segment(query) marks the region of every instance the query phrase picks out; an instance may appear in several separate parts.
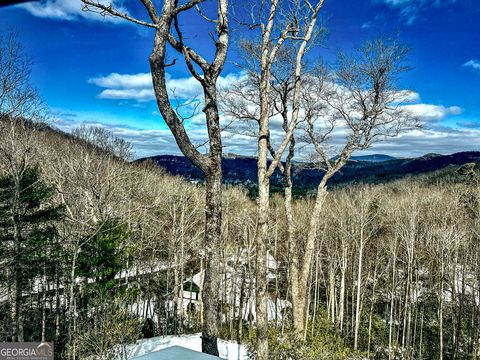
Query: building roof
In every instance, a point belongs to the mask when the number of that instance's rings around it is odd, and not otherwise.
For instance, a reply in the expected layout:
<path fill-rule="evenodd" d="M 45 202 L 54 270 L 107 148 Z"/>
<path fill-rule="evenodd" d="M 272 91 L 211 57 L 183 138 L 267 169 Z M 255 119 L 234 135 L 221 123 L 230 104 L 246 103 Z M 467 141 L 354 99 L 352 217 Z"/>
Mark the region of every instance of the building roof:
<path fill-rule="evenodd" d="M 219 359 L 218 357 L 206 354 L 192 350 L 179 346 L 174 346 L 161 350 L 152 352 L 138 357 L 132 358 L 132 360 L 182 360 L 186 359 L 191 360 L 210 360 Z"/>
<path fill-rule="evenodd" d="M 183 283 L 183 289 L 184 291 L 188 291 L 196 293 L 198 293 L 200 292 L 200 288 L 199 287 L 195 282 L 191 280 L 188 280 Z"/>

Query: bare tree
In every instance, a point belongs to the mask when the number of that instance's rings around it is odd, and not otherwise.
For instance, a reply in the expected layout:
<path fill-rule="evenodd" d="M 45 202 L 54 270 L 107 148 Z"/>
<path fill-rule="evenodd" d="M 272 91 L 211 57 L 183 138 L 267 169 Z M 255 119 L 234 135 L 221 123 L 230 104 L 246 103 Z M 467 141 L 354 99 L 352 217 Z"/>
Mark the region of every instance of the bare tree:
<path fill-rule="evenodd" d="M 26 54 L 18 39 L 18 34 L 11 32 L 4 35 L 0 35 L 0 118 L 21 119 L 27 120 L 32 122 L 38 120 L 44 120 L 46 115 L 46 108 L 36 88 L 34 88 L 30 80 L 32 61 L 30 57 Z"/>
<path fill-rule="evenodd" d="M 152 53 L 149 59 L 155 95 L 160 113 L 170 129 L 182 153 L 187 157 L 204 173 L 206 180 L 205 237 L 206 262 L 205 267 L 205 280 L 203 292 L 204 320 L 202 335 L 202 351 L 218 356 L 217 340 L 218 300 L 220 285 L 220 258 L 218 245 L 221 239 L 222 207 L 221 209 L 222 177 L 221 161 L 222 151 L 221 130 L 217 102 L 217 81 L 223 69 L 228 47 L 228 0 L 217 0 L 217 19 L 208 19 L 198 7 L 205 0 L 192 0 L 182 4 L 175 0 L 165 0 L 159 13 L 152 0 L 140 0 L 148 14 L 150 20 L 139 20 L 97 0 L 82 0 L 86 10 L 97 11 L 104 15 L 115 16 L 156 30 Z M 204 101 L 203 109 L 206 119 L 208 134 L 208 155 L 201 154 L 188 135 L 183 118 L 172 105 L 172 100 L 169 96 L 166 81 L 166 68 L 175 62 L 169 64 L 167 60 L 167 46 L 182 55 L 191 74 L 202 85 Z M 214 22 L 216 35 L 214 39 L 215 51 L 214 59 L 210 62 L 185 43 L 185 38 L 180 26 L 179 17 L 184 13 L 195 8 L 210 22 Z"/>
<path fill-rule="evenodd" d="M 252 29 L 260 29 L 260 38 L 258 46 L 255 42 L 248 43 L 244 48 L 251 57 L 247 65 L 250 72 L 254 79 L 250 93 L 240 93 L 240 103 L 252 103 L 251 95 L 258 96 L 258 101 L 253 101 L 257 108 L 252 115 L 241 111 L 233 116 L 242 119 L 255 119 L 258 123 L 258 129 L 256 133 L 258 140 L 258 161 L 257 165 L 258 179 L 257 249 L 256 262 L 256 299 L 257 351 L 256 355 L 258 359 L 267 359 L 268 353 L 267 332 L 268 328 L 267 311 L 267 252 L 269 232 L 268 224 L 269 218 L 269 199 L 270 179 L 277 167 L 281 166 L 281 160 L 284 153 L 292 139 L 294 130 L 300 121 L 300 105 L 302 84 L 303 60 L 306 52 L 317 32 L 317 19 L 324 2 L 323 0 L 312 3 L 308 1 L 286 1 L 273 0 L 258 4 L 258 16 L 252 14 L 253 21 L 248 25 Z M 275 66 L 282 54 L 284 47 L 287 43 L 291 44 L 293 50 L 290 54 L 294 60 L 287 77 L 277 83 L 287 85 L 287 93 L 284 100 L 291 96 L 291 119 L 284 118 L 284 125 L 285 135 L 277 149 L 273 148 L 270 137 L 270 119 L 274 113 L 280 114 L 282 110 L 275 108 L 272 98 L 272 76 Z M 267 162 L 269 155 L 274 159 L 268 166 Z M 281 86 L 275 90 L 282 91 L 286 89 Z M 286 108 L 282 112 L 286 114 Z"/>
<path fill-rule="evenodd" d="M 307 101 L 318 101 L 323 110 L 323 116 L 306 114 L 306 140 L 312 144 L 325 173 L 317 188 L 315 204 L 311 217 L 305 248 L 301 252 L 304 260 L 301 264 L 298 260 L 292 263 L 298 264 L 298 276 L 292 278 L 292 287 L 298 287 L 298 297 L 292 297 L 294 318 L 305 319 L 305 298 L 309 271 L 317 235 L 318 222 L 327 194 L 327 183 L 347 162 L 354 151 L 367 149 L 376 141 L 395 136 L 404 131 L 418 127 L 418 120 L 402 106 L 411 96 L 411 92 L 398 90 L 396 84 L 399 75 L 409 69 L 402 64 L 409 49 L 395 41 L 374 40 L 368 42 L 360 48 L 358 54 L 353 56 L 340 55 L 337 68 L 332 71 L 317 71 L 324 77 L 313 79 L 317 84 L 317 89 L 320 99 L 314 92 L 306 95 L 314 98 Z M 333 159 L 327 141 L 340 129 L 346 131 L 347 135 L 337 157 Z M 303 330 L 303 321 L 298 321 L 295 326 Z"/>
<path fill-rule="evenodd" d="M 72 135 L 81 140 L 85 141 L 87 145 L 92 145 L 96 146 L 101 150 L 105 151 L 121 159 L 129 160 L 133 160 L 133 152 L 132 145 L 123 139 L 117 137 L 103 127 L 97 126 L 91 126 L 81 125 L 72 131 Z"/>

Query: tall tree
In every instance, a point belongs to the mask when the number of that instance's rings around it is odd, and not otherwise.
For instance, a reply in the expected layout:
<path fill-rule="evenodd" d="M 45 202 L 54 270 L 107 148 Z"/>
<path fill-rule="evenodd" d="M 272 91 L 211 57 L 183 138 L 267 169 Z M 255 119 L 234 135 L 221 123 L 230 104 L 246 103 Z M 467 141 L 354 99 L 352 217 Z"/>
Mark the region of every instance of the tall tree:
<path fill-rule="evenodd" d="M 160 14 L 152 0 L 140 0 L 148 14 L 150 20 L 139 20 L 99 1 L 93 0 L 82 0 L 86 9 L 118 17 L 154 29 L 155 37 L 151 56 L 149 58 L 154 90 L 159 110 L 163 118 L 169 127 L 182 153 L 192 161 L 203 173 L 206 180 L 205 235 L 205 248 L 206 254 L 205 275 L 203 292 L 204 320 L 202 331 L 202 351 L 214 355 L 218 355 L 217 340 L 217 328 L 220 285 L 220 261 L 219 246 L 221 239 L 222 209 L 222 170 L 221 166 L 222 150 L 221 130 L 217 99 L 217 81 L 223 69 L 227 54 L 229 35 L 228 8 L 228 0 L 217 0 L 217 19 L 209 19 L 198 6 L 205 0 L 192 0 L 181 5 L 177 0 L 164 0 Z M 172 105 L 172 100 L 167 92 L 166 68 L 174 64 L 167 61 L 167 50 L 168 46 L 183 56 L 189 71 L 203 89 L 203 105 L 202 110 L 205 114 L 208 134 L 208 147 L 209 151 L 207 155 L 200 153 L 187 133 L 183 116 Z M 215 24 L 214 57 L 210 62 L 188 45 L 180 26 L 179 16 L 195 7 L 206 20 Z"/>
<path fill-rule="evenodd" d="M 20 118 L 29 120 L 30 121 L 43 120 L 45 116 L 45 106 L 37 90 L 32 84 L 30 80 L 30 75 L 32 60 L 25 52 L 19 41 L 18 36 L 15 32 L 10 32 L 5 34 L 0 35 L 0 118 L 16 119 Z"/>
<path fill-rule="evenodd" d="M 54 220 L 56 210 L 43 203 L 50 200 L 53 190 L 40 180 L 40 170 L 36 164 L 35 137 L 34 129 L 42 125 L 46 115 L 46 108 L 38 92 L 33 86 L 30 80 L 31 59 L 24 51 L 15 32 L 0 35 L 0 131 L 2 138 L 0 145 L 0 222 L 2 255 L 5 256 L 2 262 L 7 269 L 7 279 L 8 283 L 12 325 L 10 329 L 12 338 L 19 341 L 23 339 L 22 287 L 29 278 L 38 274 L 36 266 L 26 266 L 24 261 L 30 261 L 30 265 L 45 262 L 45 256 L 36 247 L 44 246 L 46 253 L 49 243 L 55 235 L 55 230 L 48 225 L 50 220 Z"/>
<path fill-rule="evenodd" d="M 29 281 L 44 274 L 45 259 L 47 259 L 50 245 L 54 243 L 57 233 L 53 222 L 62 217 L 62 206 L 49 205 L 55 190 L 41 180 L 39 166 L 25 167 L 17 172 L 0 177 L 0 241 L 2 262 L 7 268 L 10 291 L 11 336 L 13 341 L 24 341 L 23 307 L 24 299 Z"/>
<path fill-rule="evenodd" d="M 129 231 L 128 227 L 117 220 L 112 219 L 108 219 L 100 222 L 99 229 L 95 229 L 94 233 L 87 235 L 89 241 L 84 241 L 85 245 L 79 250 L 78 261 L 77 275 L 95 280 L 95 287 L 109 289 L 115 285 L 115 275 L 126 267 L 127 250 L 125 243 L 129 236 Z"/>
<path fill-rule="evenodd" d="M 258 4 L 258 11 L 251 12 L 253 21 L 247 21 L 250 29 L 260 29 L 258 42 L 243 42 L 247 60 L 247 70 L 251 78 L 250 91 L 239 93 L 240 99 L 229 103 L 238 108 L 227 111 L 237 119 L 255 119 L 259 125 L 256 134 L 258 141 L 258 153 L 257 168 L 258 184 L 256 278 L 256 293 L 257 359 L 268 359 L 267 332 L 268 328 L 267 307 L 267 261 L 269 230 L 268 225 L 270 214 L 270 180 L 276 168 L 281 167 L 281 159 L 292 140 L 294 131 L 300 120 L 300 108 L 304 65 L 303 60 L 309 46 L 317 34 L 317 19 L 325 1 L 288 1 L 272 0 Z M 287 115 L 287 109 L 281 107 L 289 102 L 292 109 L 290 119 L 283 117 L 285 135 L 276 149 L 272 146 L 270 135 L 270 120 L 273 114 Z M 283 78 L 275 79 L 275 66 L 284 59 L 284 54 L 288 54 L 289 66 L 278 66 L 287 72 Z M 237 106 L 249 105 L 244 103 L 255 103 L 258 108 L 253 118 L 248 114 L 244 117 L 244 112 Z M 288 172 L 286 177 L 287 191 L 290 190 Z M 290 147 L 289 163 L 293 155 L 293 147 Z M 270 155 L 273 159 L 270 164 L 266 163 Z M 277 92 L 276 100 L 272 94 L 272 90 Z M 284 50 L 286 44 L 289 44 L 289 51 Z M 271 86 L 276 80 L 278 87 Z M 291 168 L 287 163 L 287 172 Z M 258 100 L 251 97 L 258 96 Z"/>
<path fill-rule="evenodd" d="M 378 40 L 365 42 L 353 56 L 339 54 L 338 65 L 331 71 L 318 71 L 326 76 L 314 79 L 317 83 L 317 92 L 307 94 L 320 102 L 324 111 L 320 117 L 317 112 L 310 116 L 306 115 L 306 128 L 307 140 L 311 143 L 319 160 L 320 167 L 326 172 L 317 187 L 315 203 L 311 216 L 308 234 L 304 249 L 300 252 L 303 256 L 303 262 L 294 261 L 299 267 L 297 277 L 292 277 L 292 287 L 297 287 L 299 296 L 292 299 L 294 313 L 298 319 L 304 319 L 308 277 L 317 235 L 317 229 L 323 206 L 327 196 L 327 183 L 348 161 L 353 152 L 369 148 L 374 142 L 396 136 L 403 131 L 418 127 L 418 120 L 402 106 L 411 97 L 411 92 L 397 89 L 398 76 L 409 69 L 403 63 L 409 50 L 396 40 Z M 340 128 L 346 130 L 346 135 L 338 153 L 333 155 L 329 150 L 328 141 Z M 295 324 L 302 329 L 304 321 L 299 321 Z M 293 256 L 299 256 L 297 251 Z"/>

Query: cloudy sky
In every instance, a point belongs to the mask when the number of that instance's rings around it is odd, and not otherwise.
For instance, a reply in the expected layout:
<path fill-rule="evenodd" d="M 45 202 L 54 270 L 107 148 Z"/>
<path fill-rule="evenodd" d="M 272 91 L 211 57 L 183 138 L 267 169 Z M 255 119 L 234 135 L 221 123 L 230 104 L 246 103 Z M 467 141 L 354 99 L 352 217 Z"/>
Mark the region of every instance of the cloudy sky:
<path fill-rule="evenodd" d="M 179 152 L 156 107 L 152 90 L 148 62 L 153 36 L 153 30 L 81 10 L 80 0 L 45 0 L 20 6 L 0 8 L 0 32 L 16 30 L 25 49 L 33 58 L 32 79 L 51 109 L 56 126 L 67 131 L 82 123 L 104 126 L 134 144 L 137 157 Z M 400 39 L 411 48 L 408 61 L 413 70 L 401 78 L 401 88 L 414 90 L 416 95 L 410 106 L 425 124 L 424 130 L 407 133 L 396 139 L 374 145 L 367 153 L 383 153 L 395 156 L 410 157 L 432 152 L 448 154 L 459 151 L 480 150 L 480 48 L 478 41 L 480 30 L 480 0 L 326 0 L 322 13 L 323 22 L 329 31 L 323 45 L 311 50 L 310 59 L 324 59 L 328 62 L 339 50 L 350 51 L 363 41 L 380 36 L 392 36 L 399 34 Z M 204 20 L 199 15 L 180 18 L 181 25 L 187 35 L 187 41 L 205 55 L 211 54 L 212 42 L 205 34 Z M 170 87 L 181 102 L 196 95 L 198 87 L 183 64 L 169 68 L 168 81 Z M 225 152 L 255 155 L 256 144 L 254 140 L 245 136 L 226 134 L 224 141 Z M 222 85 L 227 85 L 243 76 L 235 65 L 237 58 L 233 45 L 221 81 Z M 201 142 L 205 135 L 203 119 L 199 115 L 187 123 L 193 141 Z M 137 1 L 115 0 L 114 5 L 139 18 L 147 18 Z M 239 37 L 239 29 L 233 32 L 233 41 Z"/>

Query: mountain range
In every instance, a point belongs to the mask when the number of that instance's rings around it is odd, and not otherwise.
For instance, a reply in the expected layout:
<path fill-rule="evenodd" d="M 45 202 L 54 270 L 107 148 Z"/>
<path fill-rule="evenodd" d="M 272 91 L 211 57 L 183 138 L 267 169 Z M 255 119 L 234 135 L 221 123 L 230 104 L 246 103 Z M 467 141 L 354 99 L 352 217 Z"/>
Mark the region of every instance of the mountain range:
<path fill-rule="evenodd" d="M 395 158 L 387 155 L 379 154 L 352 157 L 348 163 L 331 179 L 330 186 L 336 186 L 355 183 L 380 183 L 411 176 L 426 174 L 452 166 L 458 166 L 468 163 L 480 163 L 480 152 L 460 152 L 449 155 L 429 154 L 416 158 Z M 225 183 L 243 185 L 252 190 L 256 187 L 257 175 L 256 158 L 229 154 L 222 160 L 222 166 Z M 179 175 L 190 181 L 203 182 L 203 175 L 186 157 L 173 155 L 160 155 L 136 160 L 140 162 L 148 160 L 152 161 L 173 175 Z M 293 176 L 294 190 L 296 194 L 304 194 L 314 190 L 323 176 L 323 171 L 308 164 L 300 163 L 293 163 Z M 278 168 L 271 179 L 271 187 L 273 191 L 282 189 L 283 178 Z"/>

